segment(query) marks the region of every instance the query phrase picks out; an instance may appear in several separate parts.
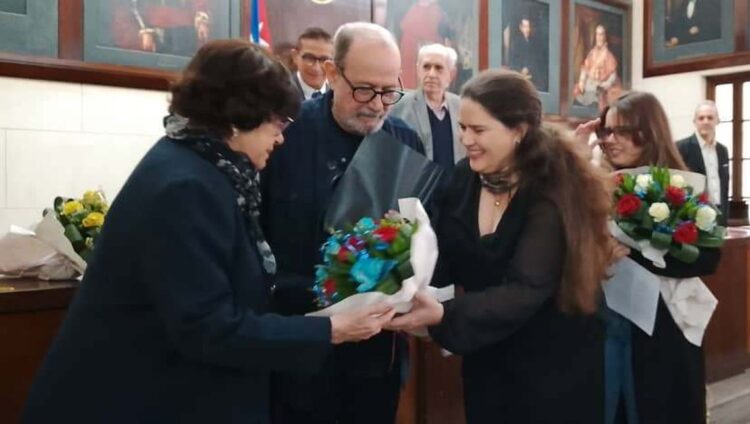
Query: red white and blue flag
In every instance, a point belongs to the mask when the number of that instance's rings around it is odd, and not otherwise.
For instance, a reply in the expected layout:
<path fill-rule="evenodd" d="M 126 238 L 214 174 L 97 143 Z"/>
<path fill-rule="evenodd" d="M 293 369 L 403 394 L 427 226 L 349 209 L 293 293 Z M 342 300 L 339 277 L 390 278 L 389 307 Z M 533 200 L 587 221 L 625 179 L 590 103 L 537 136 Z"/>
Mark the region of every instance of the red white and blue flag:
<path fill-rule="evenodd" d="M 250 39 L 257 44 L 266 47 L 270 47 L 271 43 L 271 36 L 266 13 L 266 4 L 265 0 L 251 0 L 250 27 Z"/>

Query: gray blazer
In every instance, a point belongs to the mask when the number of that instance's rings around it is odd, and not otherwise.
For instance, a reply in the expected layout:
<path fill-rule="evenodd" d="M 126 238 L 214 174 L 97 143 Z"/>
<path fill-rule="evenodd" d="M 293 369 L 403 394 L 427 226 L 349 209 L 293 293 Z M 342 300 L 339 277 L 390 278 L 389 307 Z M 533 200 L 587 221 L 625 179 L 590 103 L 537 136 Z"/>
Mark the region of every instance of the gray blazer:
<path fill-rule="evenodd" d="M 420 88 L 406 94 L 403 99 L 394 106 L 389 115 L 401 118 L 417 132 L 421 140 L 424 145 L 426 154 L 429 159 L 433 160 L 433 148 L 431 128 L 428 113 L 426 100 L 423 92 Z M 457 162 L 466 156 L 465 147 L 459 142 L 459 131 L 457 119 L 460 102 L 460 97 L 454 93 L 446 92 L 446 103 L 452 124 L 453 142 L 454 161 Z"/>

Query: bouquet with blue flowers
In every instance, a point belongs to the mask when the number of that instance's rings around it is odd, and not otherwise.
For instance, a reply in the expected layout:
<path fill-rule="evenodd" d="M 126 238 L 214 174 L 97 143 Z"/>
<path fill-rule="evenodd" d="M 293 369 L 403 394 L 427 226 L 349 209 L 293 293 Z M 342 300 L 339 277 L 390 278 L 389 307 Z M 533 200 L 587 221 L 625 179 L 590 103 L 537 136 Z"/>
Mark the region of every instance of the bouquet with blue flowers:
<path fill-rule="evenodd" d="M 413 297 L 418 291 L 426 290 L 440 301 L 448 300 L 453 297 L 452 285 L 444 289 L 437 289 L 430 286 L 438 255 L 437 238 L 431 226 L 430 221 L 420 201 L 415 198 L 398 199 L 400 213 L 388 212 L 383 218 L 375 219 L 371 217 L 360 218 L 355 225 L 341 230 L 334 231 L 321 248 L 323 260 L 316 270 L 316 279 L 313 288 L 320 310 L 307 315 L 324 316 L 382 302 L 392 305 L 400 313 L 410 311 Z"/>
<path fill-rule="evenodd" d="M 418 223 L 413 223 L 402 217 L 395 211 L 391 211 L 382 218 L 376 221 L 369 217 L 362 218 L 351 228 L 345 231 L 339 230 L 332 234 L 322 248 L 323 264 L 317 266 L 314 290 L 319 308 L 327 307 L 354 294 L 376 291 L 390 295 L 396 293 L 401 287 L 401 282 L 415 274 L 409 261 L 411 253 L 410 244 L 411 238 L 418 228 Z"/>

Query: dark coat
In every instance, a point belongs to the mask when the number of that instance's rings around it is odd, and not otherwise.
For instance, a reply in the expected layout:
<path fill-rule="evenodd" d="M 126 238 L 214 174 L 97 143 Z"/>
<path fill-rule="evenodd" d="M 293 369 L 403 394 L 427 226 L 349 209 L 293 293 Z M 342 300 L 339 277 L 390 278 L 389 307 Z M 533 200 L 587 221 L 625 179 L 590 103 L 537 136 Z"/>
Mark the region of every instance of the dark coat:
<path fill-rule="evenodd" d="M 666 26 L 665 33 L 668 42 L 673 36 L 679 40 L 679 45 L 697 42 L 702 42 L 721 38 L 722 34 L 721 12 L 720 7 L 726 7 L 726 3 L 719 5 L 721 3 L 714 0 L 696 0 L 692 17 L 688 19 L 688 10 L 689 0 L 683 0 L 678 7 L 673 7 L 672 11 L 665 22 Z M 690 29 L 694 27 L 699 31 L 695 34 L 691 34 Z"/>
<path fill-rule="evenodd" d="M 92 260 L 61 329 L 36 378 L 25 408 L 23 423 L 71 422 L 82 423 L 269 423 L 269 373 L 274 370 L 314 369 L 322 364 L 330 349 L 330 320 L 300 317 L 286 318 L 269 312 L 270 283 L 264 275 L 255 242 L 248 235 L 245 219 L 236 205 L 236 195 L 228 179 L 214 166 L 189 149 L 165 137 L 150 150 L 132 173 L 112 206 Z"/>
<path fill-rule="evenodd" d="M 315 309 L 311 288 L 313 284 L 315 265 L 321 262 L 320 248 L 328 236 L 323 227 L 323 219 L 338 179 L 342 176 L 363 137 L 344 132 L 332 117 L 331 106 L 333 92 L 329 90 L 321 97 L 304 102 L 299 118 L 285 131 L 285 141 L 271 159 L 261 178 L 263 186 L 263 204 L 262 213 L 265 232 L 278 261 L 279 271 L 276 294 L 277 306 L 286 313 L 304 313 Z M 325 389 L 324 385 L 342 385 L 344 380 L 355 378 L 375 379 L 390 378 L 398 372 L 399 350 L 396 336 L 390 332 L 384 332 L 368 341 L 336 347 L 334 357 L 324 376 L 307 380 L 293 376 L 280 376 L 279 402 L 285 404 L 281 409 L 288 411 L 295 409 L 305 412 L 310 423 L 313 416 L 338 415 L 331 399 L 338 396 Z M 417 135 L 399 118 L 388 117 L 382 129 L 424 155 L 424 148 Z M 371 399 L 370 409 L 361 409 L 359 422 L 377 415 L 392 398 L 398 399 L 397 383 L 385 396 L 388 400 Z M 320 381 L 335 374 L 339 379 L 334 383 Z"/>
<path fill-rule="evenodd" d="M 700 144 L 695 134 L 677 142 L 677 147 L 684 161 L 691 171 L 705 175 L 707 174 Z M 719 165 L 719 175 L 721 190 L 720 197 L 721 203 L 720 208 L 725 224 L 729 217 L 729 197 L 728 193 L 729 185 L 729 157 L 727 147 L 716 141 L 717 156 Z"/>
<path fill-rule="evenodd" d="M 445 315 L 440 325 L 430 328 L 430 334 L 437 343 L 454 353 L 463 355 L 464 398 L 468 424 L 513 423 L 560 424 L 599 423 L 603 421 L 603 388 L 604 332 L 603 324 L 597 317 L 569 316 L 559 312 L 555 299 L 561 282 L 566 247 L 562 219 L 553 203 L 540 195 L 540 187 L 522 186 L 511 201 L 494 234 L 479 236 L 478 209 L 481 186 L 479 178 L 464 160 L 457 165 L 452 183 L 442 200 L 437 227 L 440 254 L 435 283 L 454 284 L 464 288 L 465 294 L 444 304 Z"/>

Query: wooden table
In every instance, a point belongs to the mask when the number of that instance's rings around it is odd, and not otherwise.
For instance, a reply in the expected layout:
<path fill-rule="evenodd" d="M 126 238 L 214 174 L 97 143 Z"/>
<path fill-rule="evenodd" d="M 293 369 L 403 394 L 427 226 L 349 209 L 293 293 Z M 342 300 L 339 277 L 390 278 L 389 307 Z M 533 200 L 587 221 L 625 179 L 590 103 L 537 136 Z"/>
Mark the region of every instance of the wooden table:
<path fill-rule="evenodd" d="M 37 369 L 58 329 L 75 290 L 75 282 L 50 282 L 28 279 L 0 279 L 0 423 L 19 423 L 20 414 Z"/>

